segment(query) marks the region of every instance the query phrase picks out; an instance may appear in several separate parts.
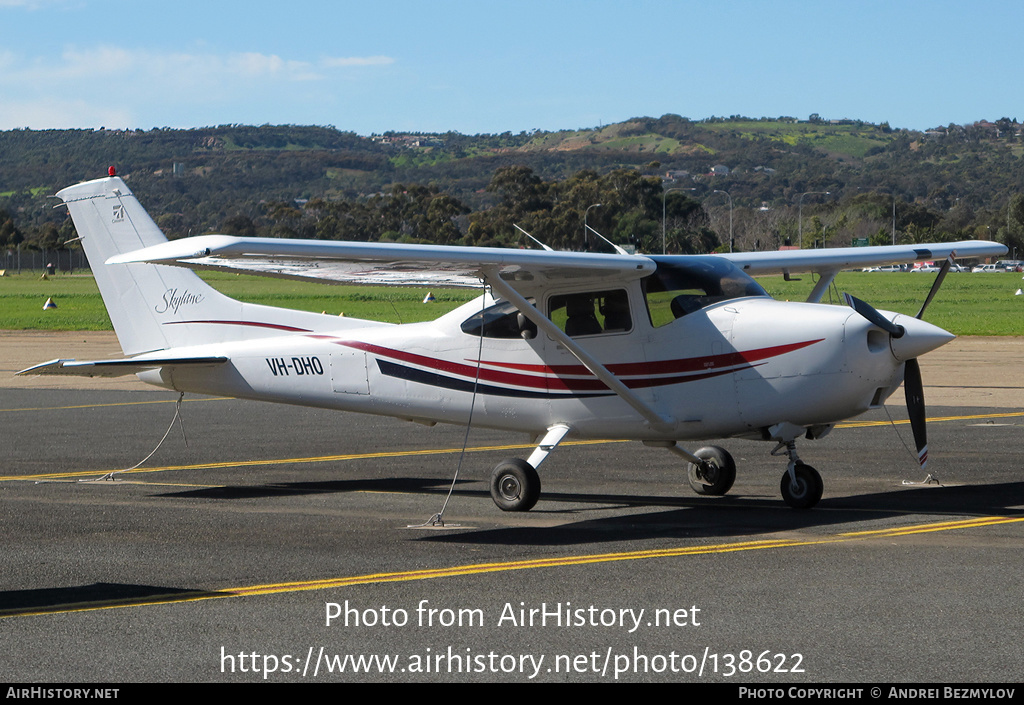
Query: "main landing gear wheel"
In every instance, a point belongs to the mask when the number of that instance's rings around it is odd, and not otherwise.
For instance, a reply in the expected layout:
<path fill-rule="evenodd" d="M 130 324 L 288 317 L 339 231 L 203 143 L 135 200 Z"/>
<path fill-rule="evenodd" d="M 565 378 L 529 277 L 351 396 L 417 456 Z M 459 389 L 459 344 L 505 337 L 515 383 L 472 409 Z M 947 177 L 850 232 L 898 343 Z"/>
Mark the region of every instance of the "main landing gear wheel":
<path fill-rule="evenodd" d="M 499 508 L 506 511 L 526 512 L 533 508 L 539 498 L 541 489 L 539 476 L 535 468 L 522 459 L 512 458 L 503 461 L 496 466 L 492 472 L 490 486 L 491 497 Z"/>
<path fill-rule="evenodd" d="M 715 446 L 709 446 L 698 450 L 693 454 L 708 463 L 710 468 L 706 470 L 691 462 L 688 465 L 688 480 L 691 487 L 697 494 L 721 496 L 727 493 L 734 483 L 736 475 L 736 467 L 732 456 L 723 448 Z"/>
<path fill-rule="evenodd" d="M 799 463 L 794 468 L 796 479 L 796 487 L 791 481 L 790 474 L 788 470 L 783 474 L 780 485 L 781 493 L 785 502 L 794 509 L 809 509 L 817 504 L 823 494 L 823 482 L 819 473 L 811 466 Z"/>

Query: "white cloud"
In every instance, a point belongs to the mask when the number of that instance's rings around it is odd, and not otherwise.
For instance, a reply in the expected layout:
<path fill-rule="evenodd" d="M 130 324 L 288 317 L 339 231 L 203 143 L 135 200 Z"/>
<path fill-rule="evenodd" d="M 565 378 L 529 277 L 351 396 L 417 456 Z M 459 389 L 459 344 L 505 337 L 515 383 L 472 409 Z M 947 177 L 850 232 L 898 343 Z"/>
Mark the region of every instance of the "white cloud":
<path fill-rule="evenodd" d="M 131 113 L 163 125 L 171 121 L 170 115 L 185 112 L 208 115 L 215 106 L 224 112 L 256 98 L 269 104 L 292 100 L 296 87 L 313 82 L 329 82 L 332 78 L 370 67 L 392 64 L 394 60 L 384 56 L 325 58 L 312 62 L 258 52 L 219 53 L 206 51 L 164 52 L 99 45 L 87 47 L 67 46 L 58 57 L 27 56 L 0 49 L 0 129 L 23 126 L 56 127 L 112 125 L 133 126 L 125 121 Z"/>
<path fill-rule="evenodd" d="M 301 61 L 283 59 L 279 56 L 251 52 L 230 55 L 224 62 L 224 66 L 228 72 L 251 78 L 279 78 L 285 80 L 300 81 L 317 80 L 325 77 L 321 74 L 316 72 L 310 63 Z"/>
<path fill-rule="evenodd" d="M 32 10 L 40 9 L 55 4 L 63 4 L 67 0 L 0 0 L 0 8 L 26 8 Z"/>
<path fill-rule="evenodd" d="M 132 70 L 140 56 L 131 51 L 114 47 L 102 46 L 84 50 L 74 47 L 69 47 L 64 50 L 61 63 L 44 67 L 41 62 L 36 62 L 38 68 L 47 71 L 51 79 L 78 79 L 99 74 L 110 74 Z"/>
<path fill-rule="evenodd" d="M 96 104 L 80 99 L 65 100 L 58 97 L 47 97 L 30 101 L 0 101 L 0 129 L 12 129 L 26 127 L 41 129 L 69 129 L 105 126 L 116 128 L 132 127 L 135 123 L 132 115 L 122 108 Z"/>
<path fill-rule="evenodd" d="M 391 65 L 395 62 L 394 58 L 386 56 L 371 56 L 367 57 L 326 57 L 321 60 L 321 65 L 328 68 L 338 68 Z"/>
<path fill-rule="evenodd" d="M 170 77 L 176 84 L 184 77 L 202 74 L 205 79 L 276 79 L 286 81 L 304 81 L 329 78 L 328 70 L 389 65 L 396 60 L 385 56 L 355 57 L 325 57 L 315 65 L 309 62 L 284 58 L 278 55 L 255 52 L 242 52 L 223 55 L 214 53 L 163 53 L 142 49 L 127 49 L 103 45 L 88 48 L 66 47 L 59 61 L 49 61 L 39 58 L 18 57 L 9 51 L 0 53 L 0 64 L 5 70 L 0 82 L 9 85 L 34 82 L 41 79 L 56 80 L 85 78 L 91 76 L 117 74 L 122 76 L 136 72 L 156 81 Z"/>

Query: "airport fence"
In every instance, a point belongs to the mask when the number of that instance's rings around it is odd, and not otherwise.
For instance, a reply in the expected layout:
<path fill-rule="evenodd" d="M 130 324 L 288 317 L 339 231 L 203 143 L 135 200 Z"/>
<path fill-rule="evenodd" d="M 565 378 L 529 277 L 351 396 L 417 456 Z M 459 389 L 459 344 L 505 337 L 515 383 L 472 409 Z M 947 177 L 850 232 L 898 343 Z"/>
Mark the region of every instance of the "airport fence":
<path fill-rule="evenodd" d="M 19 249 L 6 251 L 0 260 L 0 268 L 12 273 L 20 273 L 24 271 L 37 272 L 88 273 L 90 269 L 85 253 L 79 249 L 45 250 L 37 250 Z"/>

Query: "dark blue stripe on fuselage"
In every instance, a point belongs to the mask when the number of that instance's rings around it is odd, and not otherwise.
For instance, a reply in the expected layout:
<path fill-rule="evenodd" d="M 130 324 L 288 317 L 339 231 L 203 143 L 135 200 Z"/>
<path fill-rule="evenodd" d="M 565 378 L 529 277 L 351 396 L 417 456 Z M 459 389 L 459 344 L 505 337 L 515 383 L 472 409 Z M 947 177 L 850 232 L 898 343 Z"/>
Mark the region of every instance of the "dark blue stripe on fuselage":
<path fill-rule="evenodd" d="M 614 392 L 563 393 L 507 388 L 447 376 L 401 365 L 377 358 L 376 362 L 381 373 L 387 376 L 436 387 L 471 393 L 476 389 L 477 393 L 487 395 L 534 399 L 563 399 L 614 396 Z"/>

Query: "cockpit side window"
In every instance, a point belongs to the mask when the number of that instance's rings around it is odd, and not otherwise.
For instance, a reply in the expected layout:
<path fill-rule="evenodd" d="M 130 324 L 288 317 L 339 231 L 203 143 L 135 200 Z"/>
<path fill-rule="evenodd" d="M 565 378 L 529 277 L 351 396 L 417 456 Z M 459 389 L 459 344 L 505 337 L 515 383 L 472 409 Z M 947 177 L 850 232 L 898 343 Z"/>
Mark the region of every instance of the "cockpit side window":
<path fill-rule="evenodd" d="M 686 315 L 723 301 L 737 298 L 768 295 L 761 286 L 729 261 L 712 257 L 702 256 L 698 257 L 674 257 L 671 261 L 655 257 L 658 267 L 655 273 L 643 280 L 642 285 L 651 322 L 654 327 L 664 326 Z"/>
<path fill-rule="evenodd" d="M 571 337 L 575 337 L 608 333 L 623 333 L 632 330 L 632 322 L 627 291 L 623 289 L 555 295 L 549 299 L 548 310 L 551 321 Z"/>

